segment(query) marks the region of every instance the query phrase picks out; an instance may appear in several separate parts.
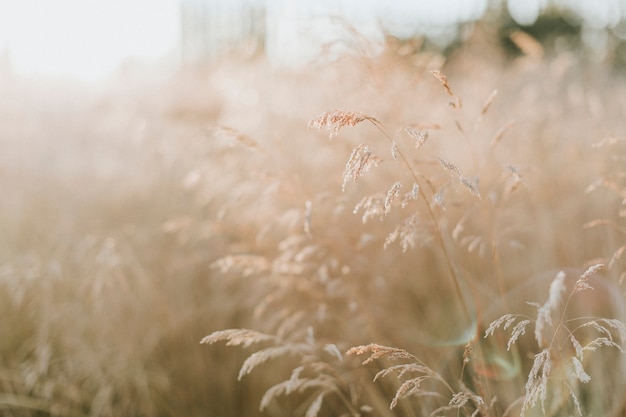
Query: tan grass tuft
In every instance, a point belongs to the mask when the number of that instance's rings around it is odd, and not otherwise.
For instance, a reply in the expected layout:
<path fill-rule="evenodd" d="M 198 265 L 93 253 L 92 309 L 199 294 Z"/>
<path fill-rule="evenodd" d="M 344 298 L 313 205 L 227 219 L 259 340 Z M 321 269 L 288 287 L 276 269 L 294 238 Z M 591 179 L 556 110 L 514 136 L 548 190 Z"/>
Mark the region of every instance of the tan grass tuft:
<path fill-rule="evenodd" d="M 256 367 L 272 359 L 284 357 L 290 354 L 301 354 L 311 349 L 310 345 L 301 343 L 299 344 L 293 344 L 288 344 L 275 346 L 260 350 L 249 356 L 244 362 L 239 372 L 238 379 L 241 380 L 244 376 L 249 374 Z"/>
<path fill-rule="evenodd" d="M 427 140 L 429 136 L 428 130 L 422 131 L 410 126 L 405 126 L 404 130 L 415 142 L 415 148 L 418 149 L 424 145 Z"/>
<path fill-rule="evenodd" d="M 362 363 L 365 365 L 384 357 L 394 360 L 399 359 L 417 360 L 416 357 L 405 350 L 398 348 L 389 347 L 376 344 L 369 344 L 367 345 L 362 345 L 350 348 L 346 353 L 348 355 L 360 355 L 367 354 L 371 355 Z"/>
<path fill-rule="evenodd" d="M 576 357 L 572 357 L 572 366 L 575 377 L 581 382 L 584 383 L 588 383 L 591 379 L 591 377 L 586 373 L 580 360 Z"/>
<path fill-rule="evenodd" d="M 289 380 L 283 381 L 267 389 L 262 398 L 258 409 L 262 412 L 266 410 L 272 400 L 281 395 L 288 395 L 297 392 L 301 393 L 307 390 L 313 389 L 319 391 L 319 393 L 309 406 L 305 415 L 313 417 L 319 413 L 323 398 L 326 394 L 331 392 L 336 391 L 336 387 L 327 375 L 322 374 L 314 378 L 301 378 L 300 375 L 304 368 L 299 366 L 293 371 Z"/>
<path fill-rule="evenodd" d="M 448 81 L 445 75 L 438 70 L 434 70 L 430 72 L 434 77 L 438 79 L 448 94 L 452 97 L 455 95 L 451 89 L 449 85 Z"/>
<path fill-rule="evenodd" d="M 525 334 L 526 328 L 528 324 L 530 324 L 531 320 L 522 320 L 515 325 L 511 331 L 511 335 L 507 343 L 507 351 L 510 351 L 512 346 L 519 338 Z"/>
<path fill-rule="evenodd" d="M 485 402 L 482 397 L 472 392 L 466 387 L 462 386 L 463 390 L 454 394 L 449 402 L 447 406 L 441 407 L 433 412 L 432 415 L 445 415 L 446 412 L 457 410 L 457 414 L 460 414 L 460 410 L 470 403 L 474 404 L 475 412 L 471 416 L 476 416 L 481 415 L 480 413 L 481 409 L 485 408 Z"/>
<path fill-rule="evenodd" d="M 351 112 L 340 110 L 331 110 L 333 111 L 326 112 L 309 121 L 308 126 L 311 128 L 318 130 L 327 129 L 329 132 L 329 138 L 331 139 L 337 136 L 340 129 L 346 126 L 354 126 L 366 120 L 378 125 L 380 122 L 374 118 L 365 114 L 357 112 Z"/>
<path fill-rule="evenodd" d="M 539 347 L 543 348 L 547 346 L 547 341 L 544 333 L 547 329 L 552 327 L 553 323 L 552 316 L 561 304 L 566 288 L 564 283 L 566 275 L 564 271 L 560 271 L 552 282 L 550 286 L 548 299 L 545 304 L 541 305 L 538 309 L 537 318 L 535 324 L 535 338 Z"/>
<path fill-rule="evenodd" d="M 408 217 L 389 234 L 386 239 L 384 245 L 385 249 L 394 242 L 398 241 L 402 249 L 403 253 L 410 249 L 412 249 L 416 246 L 419 237 L 420 227 L 419 217 L 416 212 Z M 426 236 L 423 240 L 427 240 Z"/>
<path fill-rule="evenodd" d="M 577 415 L 581 417 L 583 416 L 580 402 L 577 395 L 576 394 L 572 388 L 567 384 L 567 386 L 570 396 L 571 397 L 575 407 Z"/>
<path fill-rule="evenodd" d="M 399 161 L 400 158 L 399 153 L 398 147 L 396 142 L 394 141 L 392 141 L 391 150 L 391 154 L 394 161 Z"/>
<path fill-rule="evenodd" d="M 446 92 L 450 97 L 455 100 L 449 104 L 455 108 L 461 108 L 462 106 L 461 99 L 457 96 L 455 94 L 452 90 L 450 86 L 446 76 L 438 70 L 434 70 L 430 72 L 441 84 L 444 88 Z"/>
<path fill-rule="evenodd" d="M 350 180 L 356 183 L 361 176 L 373 166 L 377 166 L 381 161 L 379 157 L 373 156 L 372 149 L 369 145 L 361 144 L 355 148 L 354 148 L 346 165 L 343 177 L 342 189 L 344 192 L 347 184 Z"/>
<path fill-rule="evenodd" d="M 573 292 L 576 293 L 586 290 L 592 290 L 593 288 L 589 283 L 589 279 L 603 269 L 604 269 L 604 264 L 596 264 L 591 266 L 580 276 L 575 285 Z"/>
<path fill-rule="evenodd" d="M 402 203 L 401 204 L 402 208 L 404 208 L 409 205 L 412 201 L 417 201 L 419 197 L 419 193 L 420 189 L 419 184 L 415 183 L 413 183 L 413 185 L 411 189 L 411 191 L 407 192 L 403 197 Z"/>
<path fill-rule="evenodd" d="M 545 416 L 545 403 L 547 396 L 548 383 L 552 368 L 552 361 L 550 349 L 544 349 L 534 357 L 533 365 L 529 374 L 525 387 L 526 394 L 522 408 L 521 415 L 523 416 L 527 410 L 536 406 L 538 402 L 541 404 L 542 410 Z"/>
<path fill-rule="evenodd" d="M 394 201 L 396 200 L 400 193 L 400 188 L 401 190 L 402 184 L 398 181 L 396 181 L 388 191 L 385 199 L 384 206 L 384 214 L 388 214 Z"/>
<path fill-rule="evenodd" d="M 461 178 L 461 174 L 459 169 L 453 164 L 447 161 L 442 158 L 438 158 L 440 165 L 448 171 L 453 177 L 457 179 Z"/>
<path fill-rule="evenodd" d="M 253 344 L 276 340 L 274 336 L 268 335 L 257 331 L 246 329 L 229 329 L 227 330 L 217 331 L 203 338 L 200 342 L 202 344 L 211 344 L 222 341 L 227 341 L 226 346 L 243 346 L 245 349 Z"/>
<path fill-rule="evenodd" d="M 361 210 L 363 210 L 362 223 L 364 224 L 368 222 L 371 218 L 377 217 L 382 220 L 385 215 L 385 195 L 382 193 L 377 193 L 375 194 L 366 196 L 357 204 L 353 210 L 353 213 L 356 214 Z"/>

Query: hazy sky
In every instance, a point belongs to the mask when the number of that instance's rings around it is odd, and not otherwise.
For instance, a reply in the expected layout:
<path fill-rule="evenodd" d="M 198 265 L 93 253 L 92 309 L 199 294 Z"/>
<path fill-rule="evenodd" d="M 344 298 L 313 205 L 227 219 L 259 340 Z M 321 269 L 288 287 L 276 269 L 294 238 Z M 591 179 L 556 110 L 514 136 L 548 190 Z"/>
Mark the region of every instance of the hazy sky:
<path fill-rule="evenodd" d="M 176 45 L 179 35 L 178 0 L 0 0 L 0 51 L 8 47 L 12 63 L 18 72 L 25 74 L 74 75 L 83 78 L 97 78 L 112 71 L 128 56 L 138 56 L 146 58 L 159 57 Z"/>
<path fill-rule="evenodd" d="M 156 58 L 173 51 L 180 39 L 179 0 L 0 0 L 0 52 L 8 48 L 13 66 L 20 74 L 69 75 L 87 79 L 96 79 L 111 72 L 127 57 Z M 284 27 L 272 26 L 276 36 L 294 37 L 292 15 L 284 11 L 307 8 L 317 13 L 345 13 L 350 16 L 372 21 L 372 14 L 386 16 L 398 32 L 402 30 L 402 19 L 410 15 L 412 27 L 425 25 L 429 22 L 478 17 L 486 7 L 487 0 L 266 0 L 271 9 L 282 19 Z M 626 0 L 552 0 L 552 2 L 566 2 L 588 18 L 590 23 L 601 26 L 618 21 Z M 511 14 L 521 21 L 532 22 L 538 11 L 549 0 L 500 0 L 508 4 Z M 231 0 L 208 0 L 226 2 Z M 261 2 L 265 0 L 248 0 Z"/>

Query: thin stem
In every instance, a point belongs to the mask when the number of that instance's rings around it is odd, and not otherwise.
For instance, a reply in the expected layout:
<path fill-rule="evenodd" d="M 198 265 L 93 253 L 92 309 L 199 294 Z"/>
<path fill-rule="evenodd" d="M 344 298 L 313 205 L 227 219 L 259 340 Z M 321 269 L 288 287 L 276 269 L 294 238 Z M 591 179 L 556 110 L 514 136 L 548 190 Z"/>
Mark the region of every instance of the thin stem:
<path fill-rule="evenodd" d="M 442 230 L 438 220 L 430 205 L 427 197 L 417 175 L 401 150 L 398 149 L 397 153 L 399 158 L 411 175 L 417 185 L 420 196 L 424 202 L 431 221 L 435 228 L 438 242 L 442 249 L 451 278 L 454 289 L 459 302 L 460 302 L 470 324 L 472 320 L 472 315 L 463 295 L 458 272 L 454 266 L 452 259 L 444 239 Z M 384 136 L 393 146 L 394 141 L 377 120 L 373 119 L 368 119 Z"/>

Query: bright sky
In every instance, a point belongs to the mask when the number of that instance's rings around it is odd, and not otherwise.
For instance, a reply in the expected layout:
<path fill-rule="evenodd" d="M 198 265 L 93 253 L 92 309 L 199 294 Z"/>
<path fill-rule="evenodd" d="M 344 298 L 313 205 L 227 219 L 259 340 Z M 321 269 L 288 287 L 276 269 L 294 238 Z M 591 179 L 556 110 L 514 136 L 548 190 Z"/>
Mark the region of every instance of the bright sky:
<path fill-rule="evenodd" d="M 128 57 L 143 59 L 157 59 L 174 50 L 179 41 L 180 33 L 179 0 L 0 0 L 0 57 L 4 50 L 8 50 L 13 68 L 21 75 L 71 76 L 93 81 L 111 73 Z M 402 30 L 401 22 L 409 16 L 411 28 L 423 27 L 429 22 L 478 17 L 487 5 L 487 0 L 246 0 L 250 2 L 265 2 L 276 18 L 281 19 L 282 25 L 270 25 L 269 31 L 279 38 L 271 40 L 280 53 L 291 53 L 301 47 L 282 49 L 283 42 L 297 39 L 294 31 L 283 33 L 285 25 L 293 22 L 293 16 L 284 13 L 294 7 L 328 11 L 329 5 L 339 6 L 349 17 L 376 13 L 389 17 L 391 21 L 389 29 Z M 617 24 L 626 0 L 552 0 L 571 6 L 594 25 Z M 512 14 L 520 23 L 532 23 L 540 10 L 549 0 L 504 0 Z M 232 0 L 215 0 L 225 2 Z"/>
<path fill-rule="evenodd" d="M 96 79 L 109 73 L 120 65 L 125 58 L 132 56 L 149 59 L 161 57 L 176 45 L 179 35 L 179 21 L 178 0 L 0 0 L 0 52 L 8 48 L 12 65 L 17 72 L 24 75 L 73 76 L 88 80 Z"/>

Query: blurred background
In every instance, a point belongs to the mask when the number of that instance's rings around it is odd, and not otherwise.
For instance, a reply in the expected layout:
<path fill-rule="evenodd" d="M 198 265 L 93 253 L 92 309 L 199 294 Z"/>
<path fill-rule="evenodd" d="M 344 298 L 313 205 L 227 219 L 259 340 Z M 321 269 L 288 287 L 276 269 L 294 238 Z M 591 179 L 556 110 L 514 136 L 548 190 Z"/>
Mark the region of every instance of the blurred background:
<path fill-rule="evenodd" d="M 108 1 L 90 0 L 1 0 L 0 5 L 0 61 L 5 73 L 10 71 L 23 76 L 72 77 L 91 81 L 101 79 L 122 67 L 157 64 L 163 69 L 171 70 L 185 64 L 206 63 L 227 52 L 265 53 L 275 64 L 300 65 L 319 55 L 320 50 L 331 45 L 334 52 L 354 46 L 356 33 L 372 42 L 367 47 L 369 53 L 377 53 L 375 43 L 381 43 L 384 34 L 404 39 L 426 34 L 437 47 L 445 48 L 467 35 L 473 21 L 480 19 L 506 18 L 519 25 L 535 26 L 540 15 L 560 17 L 543 23 L 543 31 L 568 29 L 580 33 L 585 45 L 593 49 L 597 55 L 604 56 L 609 48 L 615 48 L 626 36 L 626 1 L 622 0 L 441 0 L 399 0 L 387 2 L 368 0 L 356 2 L 345 0 L 324 0 L 312 2 L 303 0 L 234 0 L 226 2 L 215 0 L 112 0 Z"/>
<path fill-rule="evenodd" d="M 454 338 L 436 332 L 456 322 L 445 260 L 430 227 L 402 203 L 382 219 L 364 223 L 354 209 L 367 196 L 383 195 L 396 180 L 414 181 L 397 170 L 379 126 L 414 160 L 434 195 L 420 210 L 446 202 L 441 219 L 453 231 L 446 239 L 464 276 L 478 288 L 477 304 L 498 313 L 497 296 L 522 285 L 523 295 L 511 304 L 545 300 L 553 269 L 596 263 L 612 264 L 607 274 L 622 291 L 626 278 L 624 234 L 626 82 L 626 0 L 0 0 L 0 411 L 2 417 L 233 416 L 304 416 L 301 398 L 280 398 L 261 413 L 258 406 L 267 388 L 290 377 L 296 359 L 268 362 L 238 382 L 239 367 L 254 350 L 202 345 L 198 341 L 215 330 L 245 327 L 280 336 L 291 343 L 309 340 L 312 327 L 319 347 L 334 343 L 342 353 L 352 346 L 372 342 L 402 347 L 446 370 L 463 349 Z M 376 386 L 358 361 L 336 364 L 321 348 L 322 359 L 346 375 L 356 400 L 360 392 L 381 417 L 430 415 L 404 408 L 396 413 L 388 410 L 395 384 Z M 605 400 L 623 416 L 624 374 L 609 355 L 586 390 L 595 404 Z M 310 120 L 332 108 L 362 112 L 380 120 L 380 125 L 345 126 L 336 141 L 306 126 Z M 342 193 L 342 173 L 354 147 L 367 142 L 386 162 Z M 507 386 L 492 373 L 504 405 L 524 392 L 525 369 L 518 368 Z M 456 188 L 440 161 L 452 162 L 483 198 Z M 319 416 L 343 415 L 326 402 Z M 598 295 L 584 305 L 611 307 Z M 448 93 L 432 71 L 448 76 Z M 587 415 L 611 416 L 604 407 Z"/>

